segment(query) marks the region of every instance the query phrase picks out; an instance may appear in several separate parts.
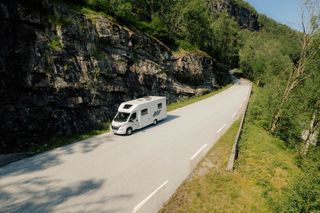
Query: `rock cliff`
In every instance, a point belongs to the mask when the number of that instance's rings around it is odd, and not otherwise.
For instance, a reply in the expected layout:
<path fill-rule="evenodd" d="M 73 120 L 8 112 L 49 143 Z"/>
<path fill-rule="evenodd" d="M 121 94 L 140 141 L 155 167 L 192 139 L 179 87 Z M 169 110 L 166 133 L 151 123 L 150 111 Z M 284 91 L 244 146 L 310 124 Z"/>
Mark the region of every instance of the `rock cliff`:
<path fill-rule="evenodd" d="M 204 94 L 225 83 L 230 79 L 226 71 L 213 59 L 201 53 L 187 53 L 173 54 L 170 49 L 160 42 L 138 31 L 133 31 L 115 22 L 111 18 L 88 11 L 79 11 L 62 3 L 52 4 L 46 0 L 1 0 L 0 5 L 0 96 L 1 103 L 0 114 L 0 149 L 2 153 L 18 151 L 37 144 L 45 144 L 52 135 L 67 135 L 83 132 L 102 127 L 113 117 L 119 104 L 124 101 L 148 95 L 162 95 L 167 97 L 168 101 L 174 101 L 181 97 Z"/>
<path fill-rule="evenodd" d="M 258 19 L 258 15 L 253 9 L 251 10 L 247 8 L 239 3 L 243 1 L 237 0 L 209 0 L 208 3 L 208 8 L 214 13 L 220 12 L 224 11 L 233 16 L 235 20 L 236 20 L 240 27 L 248 29 L 252 31 L 257 31 L 261 28 L 260 27 Z M 244 4 L 246 3 L 241 3 Z"/>

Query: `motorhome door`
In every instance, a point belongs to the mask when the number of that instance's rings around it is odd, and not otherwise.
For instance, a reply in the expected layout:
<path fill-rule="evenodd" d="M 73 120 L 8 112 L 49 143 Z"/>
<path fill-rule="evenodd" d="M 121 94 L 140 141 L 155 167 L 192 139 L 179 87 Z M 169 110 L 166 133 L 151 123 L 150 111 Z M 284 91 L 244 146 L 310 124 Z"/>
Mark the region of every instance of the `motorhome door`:
<path fill-rule="evenodd" d="M 133 130 L 138 129 L 139 129 L 139 123 L 137 117 L 137 113 L 135 112 L 133 113 L 132 113 L 129 119 L 129 121 L 132 126 Z"/>

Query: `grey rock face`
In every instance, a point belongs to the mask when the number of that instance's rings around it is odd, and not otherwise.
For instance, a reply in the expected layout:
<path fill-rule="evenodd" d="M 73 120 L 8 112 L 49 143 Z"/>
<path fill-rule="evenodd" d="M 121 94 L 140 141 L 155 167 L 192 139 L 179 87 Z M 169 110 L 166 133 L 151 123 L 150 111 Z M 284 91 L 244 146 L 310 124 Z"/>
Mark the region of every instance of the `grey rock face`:
<path fill-rule="evenodd" d="M 0 4 L 0 96 L 1 103 L 0 114 L 0 149 L 2 153 L 18 151 L 39 144 L 45 144 L 52 135 L 67 135 L 84 132 L 103 127 L 114 115 L 119 104 L 124 101 L 148 95 L 165 95 L 170 103 L 181 97 L 204 94 L 227 82 L 229 77 L 227 73 L 211 58 L 203 55 L 187 53 L 179 56 L 172 56 L 170 49 L 158 41 L 138 31 L 132 31 L 120 25 L 105 17 L 94 14 L 82 14 L 65 5 L 51 5 L 45 0 L 2 0 Z"/>
<path fill-rule="evenodd" d="M 248 29 L 252 31 L 257 31 L 261 28 L 260 27 L 258 19 L 258 15 L 254 12 L 246 8 L 241 6 L 234 1 L 232 0 L 216 0 L 212 1 L 208 1 L 208 6 L 211 11 L 215 13 L 218 12 L 225 11 L 229 14 L 235 18 L 240 27 Z"/>

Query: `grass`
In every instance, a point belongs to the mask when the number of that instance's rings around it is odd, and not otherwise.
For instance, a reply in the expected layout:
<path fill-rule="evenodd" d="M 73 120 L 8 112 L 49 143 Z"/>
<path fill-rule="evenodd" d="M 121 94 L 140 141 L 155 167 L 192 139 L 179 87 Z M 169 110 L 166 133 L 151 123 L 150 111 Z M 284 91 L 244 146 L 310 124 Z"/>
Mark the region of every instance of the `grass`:
<path fill-rule="evenodd" d="M 189 53 L 191 53 L 201 56 L 205 57 L 212 58 L 209 54 L 205 52 L 198 49 L 187 49 L 187 50 L 180 47 L 175 51 L 173 52 L 173 56 L 178 57 L 184 56 L 185 55 Z"/>
<path fill-rule="evenodd" d="M 233 85 L 229 84 L 228 85 L 218 90 L 212 92 L 205 95 L 200 96 L 196 96 L 185 98 L 183 98 L 175 102 L 168 104 L 167 109 L 168 112 L 174 110 L 191 104 L 202 100 L 208 98 L 221 92 L 231 87 Z"/>
<path fill-rule="evenodd" d="M 247 120 L 244 129 L 240 143 L 240 148 L 239 157 L 236 163 L 234 172 L 232 173 L 225 171 L 227 160 L 231 151 L 233 139 L 236 133 L 237 125 L 235 123 L 217 143 L 195 170 L 191 178 L 182 185 L 171 199 L 164 207 L 161 212 L 218 212 L 280 212 L 281 206 L 285 199 L 285 193 L 290 184 L 292 177 L 299 175 L 301 171 L 296 164 L 295 159 L 295 153 L 286 148 L 283 141 L 274 137 L 262 128 L 253 124 L 253 122 Z M 208 168 L 204 169 L 206 165 L 212 165 Z"/>

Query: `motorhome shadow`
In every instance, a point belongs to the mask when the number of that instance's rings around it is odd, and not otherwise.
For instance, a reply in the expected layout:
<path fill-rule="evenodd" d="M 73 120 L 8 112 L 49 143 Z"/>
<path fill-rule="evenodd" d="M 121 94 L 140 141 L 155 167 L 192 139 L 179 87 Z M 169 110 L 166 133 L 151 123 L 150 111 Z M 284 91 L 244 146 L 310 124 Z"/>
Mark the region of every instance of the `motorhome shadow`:
<path fill-rule="evenodd" d="M 121 135 L 130 135 L 136 130 L 141 129 L 152 124 L 155 125 L 160 121 L 167 118 L 166 107 L 166 97 L 154 96 L 145 97 L 129 101 L 123 103 L 119 105 L 118 111 L 111 124 L 111 129 L 113 133 Z"/>

